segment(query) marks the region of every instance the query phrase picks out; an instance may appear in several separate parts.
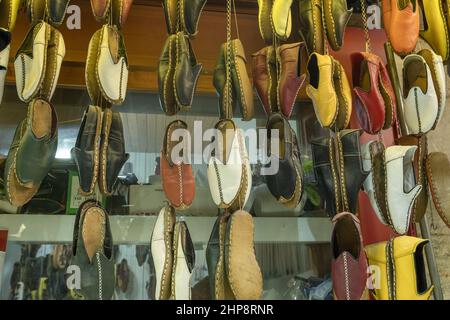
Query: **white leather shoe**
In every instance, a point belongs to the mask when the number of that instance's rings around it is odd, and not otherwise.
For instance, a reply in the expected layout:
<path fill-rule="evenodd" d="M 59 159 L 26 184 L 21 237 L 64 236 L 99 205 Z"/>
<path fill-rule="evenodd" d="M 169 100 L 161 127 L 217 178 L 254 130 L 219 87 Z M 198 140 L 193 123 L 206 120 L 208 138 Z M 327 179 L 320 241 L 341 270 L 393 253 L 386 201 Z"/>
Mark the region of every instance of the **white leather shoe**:
<path fill-rule="evenodd" d="M 415 200 L 423 186 L 416 184 L 413 165 L 414 157 L 417 146 L 390 146 L 385 151 L 386 175 L 386 194 L 389 213 L 393 229 L 399 234 L 405 234 L 408 230 L 410 223 L 412 210 Z"/>
<path fill-rule="evenodd" d="M 438 113 L 437 118 L 432 128 L 435 129 L 437 125 L 441 120 L 445 110 L 446 102 L 446 89 L 447 91 L 446 82 L 446 77 L 444 65 L 442 57 L 438 55 L 429 49 L 422 49 L 418 54 L 423 57 L 427 64 L 430 69 L 433 82 L 436 92 L 438 100 Z"/>
<path fill-rule="evenodd" d="M 175 221 L 175 212 L 173 208 L 169 206 L 162 208 L 155 223 L 151 238 L 151 250 L 156 278 L 155 300 L 168 300 L 171 295 L 171 283 L 173 263 L 172 247 L 173 241 L 173 233 Z"/>
<path fill-rule="evenodd" d="M 99 55 L 98 55 L 96 71 L 100 89 L 105 99 L 113 104 L 120 105 L 125 100 L 128 80 L 128 61 L 123 37 L 120 31 L 108 25 L 104 25 L 100 39 Z"/>
<path fill-rule="evenodd" d="M 277 36 L 282 40 L 287 40 L 290 36 L 292 28 L 292 16 L 291 12 L 292 0 L 275 0 L 273 4 L 272 11 L 272 20 L 273 28 Z"/>
<path fill-rule="evenodd" d="M 403 81 L 404 115 L 406 124 L 410 131 L 410 134 L 419 134 L 426 133 L 432 129 L 438 118 L 438 99 L 433 82 L 431 70 L 422 56 L 415 54 L 411 54 L 406 57 L 403 62 Z"/>
<path fill-rule="evenodd" d="M 215 204 L 220 208 L 231 208 L 235 209 L 244 207 L 250 193 L 252 182 L 252 175 L 250 165 L 244 140 L 241 133 L 232 120 L 221 120 L 216 124 L 215 128 L 222 132 L 222 142 L 219 138 L 215 156 L 210 157 L 207 173 L 209 185 L 212 197 Z M 224 153 L 228 154 L 227 158 L 223 153 Z M 222 153 L 222 155 L 216 154 Z"/>
<path fill-rule="evenodd" d="M 19 98 L 24 102 L 28 102 L 36 96 L 43 82 L 45 75 L 47 51 L 48 44 L 51 34 L 50 25 L 44 22 L 40 22 L 31 29 L 30 30 L 18 51 L 16 55 L 14 64 L 15 68 L 16 86 Z"/>
<path fill-rule="evenodd" d="M 66 50 L 65 43 L 62 34 L 58 30 L 51 26 L 51 35 L 48 46 L 47 51 L 46 65 L 47 65 L 43 82 L 40 94 L 40 96 L 50 101 L 52 98 L 56 88 L 58 81 L 62 64 L 65 56 Z"/>
<path fill-rule="evenodd" d="M 363 188 L 369 199 L 371 205 L 376 215 L 381 223 L 388 226 L 388 221 L 385 220 L 377 201 L 374 183 L 373 177 L 373 173 L 371 149 L 371 145 L 377 141 L 369 141 L 361 146 L 361 153 L 363 165 L 364 172 L 370 172 L 363 184 Z"/>
<path fill-rule="evenodd" d="M 0 28 L 0 105 L 2 102 L 3 94 L 8 65 L 10 52 L 11 33 L 7 30 L 2 28 Z"/>
<path fill-rule="evenodd" d="M 171 299 L 176 300 L 191 300 L 191 287 L 190 282 L 192 273 L 195 263 L 195 253 L 194 246 L 185 222 L 181 221 L 176 223 L 175 227 L 173 248 L 174 252 L 174 264 L 172 274 L 172 295 Z"/>

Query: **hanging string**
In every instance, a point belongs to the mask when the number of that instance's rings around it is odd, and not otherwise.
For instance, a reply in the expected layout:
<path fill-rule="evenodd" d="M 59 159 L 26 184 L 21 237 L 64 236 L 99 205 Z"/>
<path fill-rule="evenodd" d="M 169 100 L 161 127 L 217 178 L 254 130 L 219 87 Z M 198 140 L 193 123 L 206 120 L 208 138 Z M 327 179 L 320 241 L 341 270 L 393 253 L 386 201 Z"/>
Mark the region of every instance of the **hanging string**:
<path fill-rule="evenodd" d="M 236 5 L 235 4 L 235 0 L 232 0 L 233 7 L 234 13 L 235 24 L 236 30 L 236 35 L 238 39 L 240 39 L 239 30 L 237 15 Z"/>
<path fill-rule="evenodd" d="M 367 16 L 367 9 L 366 5 L 365 0 L 360 0 L 361 8 L 361 14 L 363 22 L 363 26 L 364 30 L 365 38 L 366 51 L 367 53 L 371 53 L 372 51 L 371 47 L 371 43 L 369 34 Z"/>
<path fill-rule="evenodd" d="M 232 0 L 227 0 L 227 5 L 226 30 L 227 34 L 226 49 L 227 50 L 226 55 L 226 77 L 225 92 L 226 90 L 225 97 L 225 118 L 231 118 L 232 93 L 231 88 L 231 64 L 232 44 L 231 40 L 232 36 L 231 15 L 231 5 Z"/>
<path fill-rule="evenodd" d="M 321 14 L 322 23 L 323 41 L 324 51 L 324 55 L 328 55 L 329 53 L 327 39 L 326 30 L 325 26 L 326 26 L 325 16 L 323 8 L 325 7 L 323 1 L 324 0 L 321 0 L 321 10 L 320 8 Z"/>

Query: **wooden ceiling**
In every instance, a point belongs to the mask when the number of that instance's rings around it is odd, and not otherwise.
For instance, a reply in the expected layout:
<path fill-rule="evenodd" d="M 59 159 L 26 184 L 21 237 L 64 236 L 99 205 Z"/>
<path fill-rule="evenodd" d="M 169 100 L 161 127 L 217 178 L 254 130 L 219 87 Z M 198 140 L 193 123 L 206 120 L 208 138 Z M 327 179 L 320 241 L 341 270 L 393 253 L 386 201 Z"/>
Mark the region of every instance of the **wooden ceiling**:
<path fill-rule="evenodd" d="M 246 13 L 244 12 L 252 13 L 256 12 L 258 8 L 257 0 L 235 0 L 236 10 L 240 13 Z M 207 0 L 206 7 L 205 9 L 208 11 L 226 11 L 226 0 Z M 134 0 L 134 4 L 144 5 L 149 6 L 161 6 L 162 0 Z"/>

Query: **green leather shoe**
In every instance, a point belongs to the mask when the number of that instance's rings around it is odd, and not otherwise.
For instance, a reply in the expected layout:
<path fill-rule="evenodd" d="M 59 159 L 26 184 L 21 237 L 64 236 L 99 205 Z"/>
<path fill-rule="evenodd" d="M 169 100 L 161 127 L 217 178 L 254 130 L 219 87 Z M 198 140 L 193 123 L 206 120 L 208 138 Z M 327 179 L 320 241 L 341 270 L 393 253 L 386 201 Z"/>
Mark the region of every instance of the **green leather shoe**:
<path fill-rule="evenodd" d="M 93 199 L 84 202 L 79 208 L 75 221 L 74 229 L 73 254 L 71 264 L 79 267 L 80 271 L 81 283 L 80 288 L 74 289 L 79 299 L 92 300 L 109 300 L 113 298 L 115 283 L 115 273 L 114 269 L 115 265 L 113 257 L 113 242 L 108 215 L 104 209 Z"/>
<path fill-rule="evenodd" d="M 324 0 L 323 5 L 324 14 L 325 16 L 326 32 L 329 43 L 333 50 L 336 51 L 340 50 L 343 44 L 344 36 L 346 27 L 351 16 L 353 12 L 353 8 L 349 10 L 347 6 L 347 0 Z"/>
<path fill-rule="evenodd" d="M 299 8 L 300 34 L 307 46 L 308 52 L 308 56 L 314 52 L 324 54 L 324 43 L 322 15 L 322 8 L 320 0 L 299 0 Z"/>
<path fill-rule="evenodd" d="M 40 99 L 35 99 L 29 105 L 27 118 L 19 124 L 9 151 L 5 169 L 5 177 L 7 197 L 11 204 L 17 206 L 21 206 L 28 202 L 34 195 L 49 171 L 54 160 L 57 148 L 57 115 L 52 105 L 47 101 Z"/>

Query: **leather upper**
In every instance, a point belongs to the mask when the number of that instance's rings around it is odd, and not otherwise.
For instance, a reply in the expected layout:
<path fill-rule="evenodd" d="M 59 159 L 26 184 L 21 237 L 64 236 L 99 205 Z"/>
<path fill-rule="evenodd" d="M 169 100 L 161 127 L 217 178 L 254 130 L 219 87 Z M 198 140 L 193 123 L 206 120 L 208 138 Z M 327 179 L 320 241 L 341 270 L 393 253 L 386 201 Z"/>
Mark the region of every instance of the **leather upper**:
<path fill-rule="evenodd" d="M 366 289 L 368 264 L 363 245 L 360 228 L 360 224 L 358 218 L 352 214 L 347 212 L 341 212 L 333 218 L 333 228 L 331 241 L 332 255 L 332 270 L 333 292 L 337 300 L 359 300 L 368 298 Z"/>
<path fill-rule="evenodd" d="M 258 20 L 259 30 L 262 37 L 266 44 L 272 44 L 273 40 L 273 32 L 271 15 L 272 13 L 272 7 L 274 0 L 258 0 L 258 5 L 259 9 L 258 14 Z"/>
<path fill-rule="evenodd" d="M 182 20 L 184 28 L 183 29 L 190 35 L 196 35 L 198 31 L 198 25 L 201 14 L 205 5 L 207 1 L 205 0 L 181 0 L 181 5 L 184 11 L 183 12 L 184 19 Z"/>
<path fill-rule="evenodd" d="M 22 0 L 3 0 L 1 1 L 0 2 L 0 28 L 2 28 L 12 32 L 15 26 L 18 12 L 21 1 Z"/>
<path fill-rule="evenodd" d="M 164 192 L 171 205 L 178 209 L 185 209 L 191 205 L 195 196 L 195 179 L 191 164 L 185 161 L 186 157 L 184 154 L 181 162 L 172 159 L 173 146 L 174 147 L 182 143 L 184 147 L 183 152 L 191 152 L 187 148 L 188 142 L 184 141 L 182 142 L 172 141 L 172 135 L 175 130 L 187 130 L 187 124 L 180 120 L 176 120 L 167 125 L 163 147 L 161 153 L 161 175 Z M 182 139 L 187 139 L 184 135 Z"/>
<path fill-rule="evenodd" d="M 51 27 L 51 31 L 50 38 L 48 44 L 46 59 L 46 66 L 45 74 L 41 89 L 40 88 L 39 96 L 48 100 L 51 100 L 56 89 L 57 84 L 62 65 L 65 55 L 66 51 L 65 44 L 62 34 L 55 28 Z"/>
<path fill-rule="evenodd" d="M 274 33 L 282 40 L 286 40 L 290 37 L 292 26 L 292 16 L 291 12 L 292 0 L 274 0 L 273 3 L 271 16 L 273 29 Z"/>
<path fill-rule="evenodd" d="M 412 54 L 406 57 L 403 62 L 403 88 L 404 110 L 404 118 L 407 126 L 411 134 L 419 134 L 428 132 L 432 129 L 438 118 L 438 112 L 439 106 L 437 94 L 434 85 L 431 71 L 424 58 L 420 55 Z"/>
<path fill-rule="evenodd" d="M 446 225 L 450 228 L 450 197 L 449 199 L 450 191 L 450 162 L 446 154 L 439 152 L 434 152 L 429 154 L 426 160 L 426 172 L 431 194 L 436 210 Z"/>
<path fill-rule="evenodd" d="M 108 16 L 110 9 L 110 5 L 112 0 L 90 0 L 91 5 L 93 14 L 96 20 L 100 22 L 105 22 Z"/>
<path fill-rule="evenodd" d="M 159 97 L 162 110 L 168 115 L 175 115 L 178 111 L 178 107 L 176 103 L 173 79 L 174 78 L 176 63 L 176 57 L 177 35 L 170 35 L 167 39 L 161 53 L 158 66 L 158 79 Z"/>
<path fill-rule="evenodd" d="M 278 77 L 276 69 L 277 60 L 276 57 L 276 52 L 272 46 L 268 46 L 255 53 L 252 55 L 253 65 L 252 67 L 253 83 L 260 101 L 266 114 L 269 115 L 273 112 L 278 110 Z"/>
<path fill-rule="evenodd" d="M 71 0 L 30 0 L 27 4 L 27 11 L 29 20 L 33 24 L 37 23 L 39 20 L 43 20 L 48 17 L 47 21 L 53 25 L 58 26 L 62 24 L 66 15 L 67 8 Z"/>
<path fill-rule="evenodd" d="M 340 50 L 343 44 L 344 36 L 346 27 L 351 16 L 354 8 L 348 9 L 346 0 L 323 0 L 323 7 L 325 18 L 325 22 L 326 32 L 329 43 L 333 50 L 337 51 Z"/>
<path fill-rule="evenodd" d="M 320 0 L 299 0 L 299 27 L 300 33 L 307 47 L 310 56 L 314 51 L 320 54 L 324 54 L 324 27 L 322 21 L 322 6 Z"/>
<path fill-rule="evenodd" d="M 424 28 L 420 30 L 420 36 L 432 47 L 434 52 L 441 56 L 444 61 L 448 60 L 449 50 L 449 36 L 442 1 L 430 1 L 418 0 L 418 3 L 421 9 L 424 18 Z"/>

